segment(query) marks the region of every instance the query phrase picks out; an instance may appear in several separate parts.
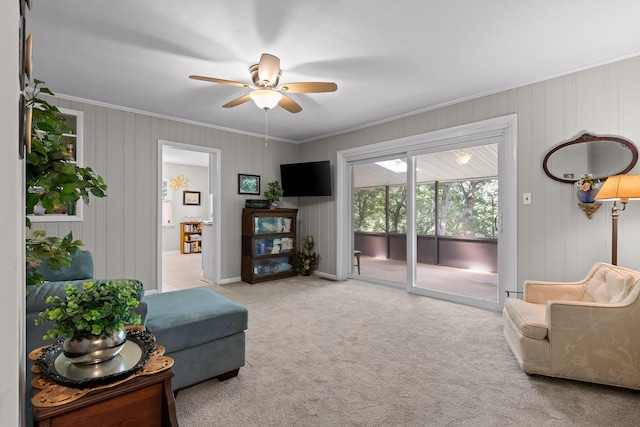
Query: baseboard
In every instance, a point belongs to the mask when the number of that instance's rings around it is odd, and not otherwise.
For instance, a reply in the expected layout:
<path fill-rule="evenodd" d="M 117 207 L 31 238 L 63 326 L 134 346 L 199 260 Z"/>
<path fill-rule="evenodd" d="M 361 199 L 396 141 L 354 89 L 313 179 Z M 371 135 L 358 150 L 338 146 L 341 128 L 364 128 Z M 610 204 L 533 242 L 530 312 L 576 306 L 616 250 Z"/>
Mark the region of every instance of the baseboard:
<path fill-rule="evenodd" d="M 315 271 L 313 274 L 321 277 L 335 281 L 338 281 L 337 276 L 338 275 L 325 273 L 323 272 Z"/>
<path fill-rule="evenodd" d="M 236 278 L 221 279 L 217 284 L 221 285 L 226 284 L 228 284 L 242 281 L 241 278 L 242 277 L 234 277 Z"/>

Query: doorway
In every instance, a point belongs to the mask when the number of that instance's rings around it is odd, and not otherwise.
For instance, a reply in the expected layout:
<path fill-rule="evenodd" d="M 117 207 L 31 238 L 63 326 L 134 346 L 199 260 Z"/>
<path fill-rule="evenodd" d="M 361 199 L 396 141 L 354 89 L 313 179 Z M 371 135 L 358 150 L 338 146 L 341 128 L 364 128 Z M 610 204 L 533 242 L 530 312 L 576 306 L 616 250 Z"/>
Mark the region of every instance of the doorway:
<path fill-rule="evenodd" d="M 339 152 L 337 158 L 337 205 L 338 217 L 337 228 L 339 236 L 354 236 L 353 220 L 354 216 L 353 200 L 354 166 L 380 158 L 406 158 L 407 165 L 406 234 L 406 291 L 495 310 L 501 309 L 509 283 L 514 283 L 517 279 L 517 202 L 516 125 L 516 115 L 511 115 L 475 123 Z M 497 263 L 498 277 L 495 297 L 490 300 L 469 297 L 425 288 L 417 285 L 418 239 L 415 219 L 417 214 L 416 191 L 420 166 L 418 161 L 423 156 L 439 153 L 461 151 L 477 146 L 490 146 L 497 145 L 497 176 L 500 184 L 498 192 L 500 201 L 495 221 L 497 232 Z M 353 277 L 354 238 L 338 240 L 337 253 L 337 275 L 339 279 Z M 374 278 L 373 283 L 381 283 Z"/>
<path fill-rule="evenodd" d="M 219 282 L 220 224 L 220 210 L 218 198 L 220 191 L 220 150 L 169 141 L 159 140 L 158 171 L 158 255 L 158 292 L 166 292 L 203 286 Z"/>

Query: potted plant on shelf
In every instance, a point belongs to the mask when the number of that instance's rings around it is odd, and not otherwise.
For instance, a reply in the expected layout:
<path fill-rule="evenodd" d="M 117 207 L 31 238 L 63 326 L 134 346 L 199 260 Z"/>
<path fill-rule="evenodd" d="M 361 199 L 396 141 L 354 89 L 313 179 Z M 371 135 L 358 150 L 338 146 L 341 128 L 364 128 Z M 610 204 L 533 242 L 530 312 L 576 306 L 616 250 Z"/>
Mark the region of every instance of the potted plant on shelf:
<path fill-rule="evenodd" d="M 41 94 L 54 95 L 48 88 L 42 86 L 43 82 L 34 78 L 34 85 L 26 106 L 32 109 L 31 135 L 31 149 L 26 155 L 26 215 L 34 214 L 36 207 L 53 211 L 57 205 L 74 206 L 80 199 L 88 205 L 90 196 L 105 197 L 107 187 L 102 177 L 98 175 L 89 167 L 81 167 L 74 162 L 73 158 L 63 143 L 64 136 L 70 129 L 64 122 L 59 109 L 41 98 Z M 73 238 L 71 232 L 63 238 L 53 236 L 47 237 L 45 231 L 35 230 L 26 241 L 26 285 L 42 284 L 44 278 L 35 270 L 44 262 L 51 268 L 58 269 L 62 266 L 70 266 L 72 254 L 79 252 L 82 242 Z M 31 222 L 27 216 L 26 221 L 27 228 L 31 229 Z"/>
<path fill-rule="evenodd" d="M 66 287 L 66 296 L 64 301 L 58 296 L 49 296 L 45 302 L 53 306 L 40 313 L 35 322 L 39 325 L 49 321 L 55 322 L 53 326 L 42 339 L 64 338 L 62 349 L 65 356 L 73 363 L 80 366 L 95 364 L 112 359 L 122 348 L 126 340 L 125 324 L 138 324 L 141 320 L 141 316 L 133 310 L 140 304 L 137 296 L 142 287 L 140 283 L 128 280 L 109 280 L 101 283 L 85 282 L 80 290 L 70 285 Z"/>
<path fill-rule="evenodd" d="M 278 180 L 267 183 L 269 189 L 264 193 L 266 197 L 270 202 L 270 209 L 277 209 L 277 203 L 283 195 L 283 191 Z"/>
<path fill-rule="evenodd" d="M 296 253 L 295 266 L 297 272 L 303 275 L 308 276 L 319 266 L 320 256 L 313 251 L 314 243 L 314 239 L 312 235 L 308 235 L 301 239 L 302 246 L 302 250 Z"/>

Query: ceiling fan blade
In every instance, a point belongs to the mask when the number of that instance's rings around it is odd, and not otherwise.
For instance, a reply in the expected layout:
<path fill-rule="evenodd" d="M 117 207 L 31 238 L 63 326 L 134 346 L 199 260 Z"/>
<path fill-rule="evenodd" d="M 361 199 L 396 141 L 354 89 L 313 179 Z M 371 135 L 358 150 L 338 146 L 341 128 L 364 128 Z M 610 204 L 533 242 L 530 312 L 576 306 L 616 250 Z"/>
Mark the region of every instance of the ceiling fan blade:
<path fill-rule="evenodd" d="M 290 83 L 284 84 L 280 86 L 279 90 L 289 93 L 312 93 L 329 92 L 333 92 L 337 90 L 337 84 L 330 82 L 300 82 L 296 83 Z"/>
<path fill-rule="evenodd" d="M 272 85 L 276 82 L 279 77 L 280 69 L 280 59 L 277 57 L 269 54 L 263 53 L 260 60 L 258 67 L 258 71 L 259 79 L 263 81 L 271 83 Z"/>
<path fill-rule="evenodd" d="M 246 95 L 242 96 L 231 101 L 222 106 L 224 107 L 222 108 L 231 108 L 242 104 L 247 102 L 251 100 L 251 98 L 249 94 Z"/>
<path fill-rule="evenodd" d="M 240 82 L 221 79 L 210 77 L 201 76 L 195 75 L 190 75 L 189 78 L 197 80 L 200 80 L 209 82 L 222 84 L 234 86 L 245 87 L 251 87 L 249 84 Z"/>
<path fill-rule="evenodd" d="M 301 111 L 302 111 L 302 107 L 289 97 L 283 94 L 282 98 L 281 99 L 278 104 L 281 107 L 292 113 L 297 113 Z"/>

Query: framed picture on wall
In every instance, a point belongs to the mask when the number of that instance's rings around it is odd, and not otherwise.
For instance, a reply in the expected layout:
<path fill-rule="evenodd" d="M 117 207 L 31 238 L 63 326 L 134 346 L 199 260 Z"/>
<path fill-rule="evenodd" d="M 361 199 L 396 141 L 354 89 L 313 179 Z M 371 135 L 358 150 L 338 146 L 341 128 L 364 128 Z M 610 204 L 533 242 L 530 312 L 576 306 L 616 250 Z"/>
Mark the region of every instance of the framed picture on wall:
<path fill-rule="evenodd" d="M 201 203 L 201 192 L 191 191 L 183 191 L 183 205 L 200 205 Z"/>
<path fill-rule="evenodd" d="M 256 175 L 238 174 L 238 194 L 245 194 L 260 195 L 260 176 Z"/>

